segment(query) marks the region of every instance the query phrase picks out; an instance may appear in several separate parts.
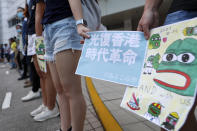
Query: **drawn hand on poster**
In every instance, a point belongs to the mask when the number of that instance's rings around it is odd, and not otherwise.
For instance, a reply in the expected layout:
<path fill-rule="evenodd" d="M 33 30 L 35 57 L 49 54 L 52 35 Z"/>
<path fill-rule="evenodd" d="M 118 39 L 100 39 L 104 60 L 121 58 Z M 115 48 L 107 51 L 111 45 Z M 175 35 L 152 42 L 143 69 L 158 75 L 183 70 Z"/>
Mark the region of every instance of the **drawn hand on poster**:
<path fill-rule="evenodd" d="M 197 36 L 197 26 L 193 27 L 186 27 L 183 31 L 184 36 L 193 36 L 193 35 Z"/>
<path fill-rule="evenodd" d="M 161 39 L 160 35 L 158 34 L 153 34 L 150 38 L 148 48 L 151 49 L 158 49 L 160 47 Z"/>
<path fill-rule="evenodd" d="M 144 72 L 142 73 L 147 74 L 151 75 L 152 74 L 152 70 L 155 69 L 156 70 L 158 68 L 159 64 L 160 56 L 158 52 L 155 56 L 153 55 L 149 56 L 146 63 L 145 62 L 144 68 Z"/>
<path fill-rule="evenodd" d="M 162 110 L 161 106 L 162 108 L 161 104 L 157 103 L 153 103 L 149 105 L 148 111 L 149 112 L 145 113 L 144 117 L 153 122 L 157 124 L 160 124 L 159 116 L 161 113 L 161 108 Z"/>
<path fill-rule="evenodd" d="M 197 48 L 197 40 L 193 38 L 186 38 L 183 40 L 179 39 L 174 42 L 166 49 L 165 53 L 162 58 L 162 60 L 158 67 L 156 72 L 157 72 L 156 78 L 154 78 L 154 81 L 156 85 L 169 91 L 185 96 L 194 96 L 196 86 L 197 74 L 195 71 L 197 68 L 197 56 L 196 52 Z"/>
<path fill-rule="evenodd" d="M 167 129 L 170 130 L 174 130 L 177 123 L 179 119 L 179 117 L 178 113 L 174 112 L 170 113 L 167 117 L 165 122 L 163 122 L 161 126 L 162 126 Z"/>
<path fill-rule="evenodd" d="M 139 103 L 139 98 L 136 99 L 135 92 L 134 94 L 133 92 L 132 97 L 129 101 L 128 103 L 127 101 L 127 106 L 132 110 L 140 110 Z"/>

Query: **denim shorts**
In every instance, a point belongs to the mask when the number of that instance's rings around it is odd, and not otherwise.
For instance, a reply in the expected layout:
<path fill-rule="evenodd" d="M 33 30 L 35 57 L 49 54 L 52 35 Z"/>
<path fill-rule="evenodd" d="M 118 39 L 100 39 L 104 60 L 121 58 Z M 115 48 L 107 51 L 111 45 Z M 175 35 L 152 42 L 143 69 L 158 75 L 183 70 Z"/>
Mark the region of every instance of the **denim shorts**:
<path fill-rule="evenodd" d="M 51 24 L 46 24 L 44 28 L 44 35 L 45 51 L 46 49 L 45 56 L 45 60 L 48 61 L 54 61 L 54 56 L 58 53 L 65 50 L 69 49 L 76 50 L 82 50 L 83 45 L 79 43 L 82 38 L 80 35 L 78 35 L 76 26 L 75 21 L 73 17 L 69 17 L 58 21 Z"/>
<path fill-rule="evenodd" d="M 164 25 L 172 24 L 178 22 L 190 19 L 197 17 L 197 11 L 189 11 L 181 10 L 179 11 L 178 11 L 168 14 L 165 21 Z"/>

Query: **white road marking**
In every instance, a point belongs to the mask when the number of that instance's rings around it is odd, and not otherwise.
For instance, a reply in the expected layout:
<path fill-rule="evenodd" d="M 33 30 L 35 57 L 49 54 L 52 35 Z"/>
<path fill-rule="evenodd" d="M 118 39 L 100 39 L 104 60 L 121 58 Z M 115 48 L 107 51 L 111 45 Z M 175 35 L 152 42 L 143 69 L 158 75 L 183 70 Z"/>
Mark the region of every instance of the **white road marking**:
<path fill-rule="evenodd" d="M 6 66 L 5 65 L 1 65 L 1 68 L 5 68 Z"/>
<path fill-rule="evenodd" d="M 6 71 L 5 74 L 8 75 L 9 75 L 9 71 Z"/>
<path fill-rule="evenodd" d="M 2 110 L 9 108 L 10 106 L 12 94 L 11 92 L 7 92 L 5 97 L 4 100 L 4 101 L 2 105 Z"/>

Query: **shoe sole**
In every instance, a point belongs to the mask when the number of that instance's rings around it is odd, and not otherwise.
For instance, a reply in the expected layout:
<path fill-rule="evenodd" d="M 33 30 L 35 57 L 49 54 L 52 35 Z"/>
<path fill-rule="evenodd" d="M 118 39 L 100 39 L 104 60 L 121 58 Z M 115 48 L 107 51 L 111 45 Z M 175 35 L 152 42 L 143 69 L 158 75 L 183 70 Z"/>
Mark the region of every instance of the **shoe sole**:
<path fill-rule="evenodd" d="M 29 86 L 24 86 L 24 88 L 28 88 L 32 86 L 33 85 L 27 85 Z"/>
<path fill-rule="evenodd" d="M 34 117 L 40 113 L 42 112 L 40 112 L 35 115 L 30 114 L 30 116 Z"/>
<path fill-rule="evenodd" d="M 36 97 L 28 100 L 20 100 L 23 102 L 27 102 L 40 98 L 42 96 L 38 96 L 40 97 Z"/>
<path fill-rule="evenodd" d="M 43 119 L 37 120 L 34 119 L 34 121 L 38 122 L 42 122 L 48 120 L 59 116 L 61 114 L 59 113 L 57 114 L 56 114 L 47 118 Z"/>

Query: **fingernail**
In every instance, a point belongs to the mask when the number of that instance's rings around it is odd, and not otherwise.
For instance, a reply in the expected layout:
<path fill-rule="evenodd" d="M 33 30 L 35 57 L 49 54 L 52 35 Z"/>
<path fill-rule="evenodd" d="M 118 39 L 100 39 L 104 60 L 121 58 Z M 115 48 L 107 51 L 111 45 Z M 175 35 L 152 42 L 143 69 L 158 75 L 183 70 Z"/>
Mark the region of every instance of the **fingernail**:
<path fill-rule="evenodd" d="M 84 44 L 84 40 L 80 40 L 80 44 Z"/>

